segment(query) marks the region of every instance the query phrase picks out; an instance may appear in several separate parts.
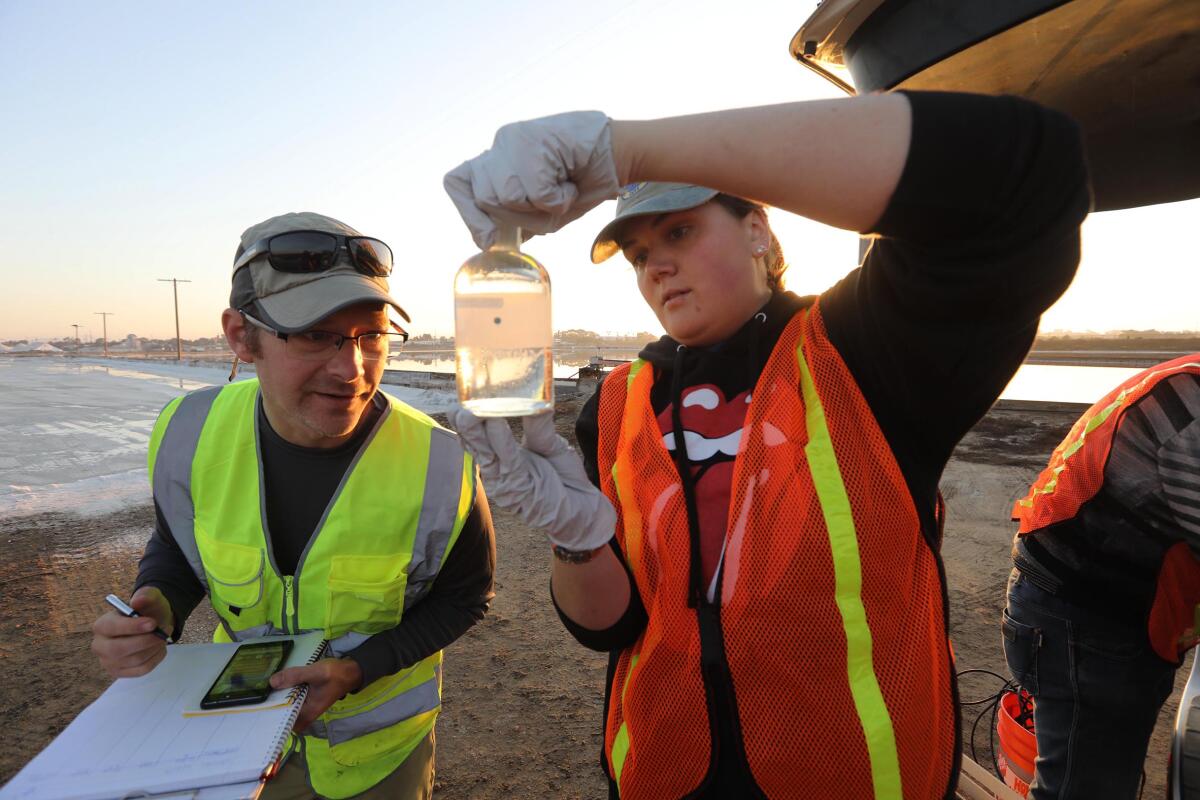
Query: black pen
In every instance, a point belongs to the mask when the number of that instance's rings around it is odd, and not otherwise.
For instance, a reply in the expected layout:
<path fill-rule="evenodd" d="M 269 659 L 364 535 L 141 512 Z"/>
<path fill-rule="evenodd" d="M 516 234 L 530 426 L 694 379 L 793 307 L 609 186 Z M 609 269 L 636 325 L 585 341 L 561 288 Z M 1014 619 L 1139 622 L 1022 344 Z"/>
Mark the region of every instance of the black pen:
<path fill-rule="evenodd" d="M 105 599 L 111 606 L 124 616 L 132 618 L 137 618 L 141 616 L 138 612 L 114 594 L 108 594 Z M 169 643 L 170 639 L 169 635 L 157 627 L 151 632 L 161 639 Z"/>

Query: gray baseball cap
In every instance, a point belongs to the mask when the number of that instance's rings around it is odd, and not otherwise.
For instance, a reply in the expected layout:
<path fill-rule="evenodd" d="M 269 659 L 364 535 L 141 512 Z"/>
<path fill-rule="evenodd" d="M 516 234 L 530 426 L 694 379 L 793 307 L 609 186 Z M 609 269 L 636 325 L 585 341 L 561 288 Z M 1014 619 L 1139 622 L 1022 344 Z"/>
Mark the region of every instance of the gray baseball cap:
<path fill-rule="evenodd" d="M 406 321 L 411 321 L 407 313 L 390 294 L 387 278 L 358 273 L 343 250 L 331 269 L 321 272 L 298 274 L 281 272 L 271 267 L 265 253 L 243 265 L 236 266 L 242 255 L 257 243 L 271 236 L 291 231 L 320 231 L 347 236 L 363 236 L 357 230 L 333 218 L 312 212 L 300 212 L 276 216 L 248 228 L 243 234 L 235 256 L 230 305 L 234 309 L 253 308 L 264 322 L 284 333 L 292 333 L 308 329 L 322 319 L 347 307 L 361 303 L 376 303 L 389 305 Z"/>
<path fill-rule="evenodd" d="M 626 185 L 619 191 L 615 218 L 604 227 L 594 241 L 591 251 L 591 262 L 600 264 L 621 250 L 617 238 L 623 223 L 629 218 L 652 214 L 663 214 L 695 208 L 711 200 L 719 194 L 717 190 L 689 184 L 654 182 L 643 182 Z"/>

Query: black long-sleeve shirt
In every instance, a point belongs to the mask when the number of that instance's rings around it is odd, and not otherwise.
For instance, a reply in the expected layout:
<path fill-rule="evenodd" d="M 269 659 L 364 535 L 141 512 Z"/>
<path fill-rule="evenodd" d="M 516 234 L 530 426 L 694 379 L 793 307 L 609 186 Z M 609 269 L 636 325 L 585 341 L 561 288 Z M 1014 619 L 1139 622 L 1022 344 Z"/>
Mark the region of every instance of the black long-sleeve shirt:
<path fill-rule="evenodd" d="M 867 400 L 905 476 L 927 536 L 936 537 L 935 504 L 941 473 L 959 439 L 986 413 L 1023 360 L 1035 336 L 1040 315 L 1067 289 L 1079 261 L 1079 227 L 1091 204 L 1078 126 L 1067 116 L 1017 98 L 912 91 L 912 134 L 909 154 L 897 188 L 873 232 L 877 234 L 863 264 L 820 296 L 827 333 Z M 767 303 L 765 331 L 752 319 L 730 339 L 714 347 L 690 350 L 683 367 L 682 386 L 715 385 L 729 398 L 752 387 L 792 313 L 810 300 L 779 292 Z M 646 626 L 646 616 L 635 586 L 629 609 L 612 627 L 598 632 L 579 626 L 559 611 L 563 623 L 576 639 L 593 650 L 618 651 L 633 644 Z M 656 415 L 667 407 L 676 347 L 668 336 L 639 353 L 663 373 L 650 396 Z M 582 410 L 575 429 L 585 465 L 596 486 L 599 389 Z M 803 270 L 800 259 L 790 269 Z"/>
<path fill-rule="evenodd" d="M 346 655 L 358 663 L 363 673 L 363 686 L 406 667 L 447 646 L 483 617 L 492 598 L 495 551 L 492 519 L 482 486 L 477 483 L 474 503 L 458 539 L 446 557 L 428 594 L 412 607 L 406 609 L 399 626 L 373 636 Z M 265 486 L 264 495 L 274 563 L 282 575 L 293 574 L 302 553 L 337 488 L 381 410 L 374 403 L 359 430 L 349 441 L 330 449 L 306 448 L 291 444 L 278 435 L 261 412 L 258 417 Z M 174 638 L 178 638 L 185 621 L 206 593 L 194 574 L 156 503 L 157 525 L 140 562 L 135 588 L 147 585 L 158 587 L 170 604 L 176 620 Z"/>

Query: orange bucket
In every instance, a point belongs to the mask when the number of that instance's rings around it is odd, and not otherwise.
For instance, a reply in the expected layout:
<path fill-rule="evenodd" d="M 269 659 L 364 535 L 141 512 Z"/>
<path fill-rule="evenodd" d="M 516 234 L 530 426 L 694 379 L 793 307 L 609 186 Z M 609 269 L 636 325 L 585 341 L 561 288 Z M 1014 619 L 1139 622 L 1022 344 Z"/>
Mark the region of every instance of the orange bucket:
<path fill-rule="evenodd" d="M 1020 694 L 1010 691 L 1004 693 L 1001 698 L 997 715 L 997 730 L 999 745 L 997 756 L 997 765 L 1005 784 L 1023 797 L 1027 796 L 1034 774 L 1034 767 L 1037 751 L 1032 715 L 1026 715 L 1027 721 L 1023 724 L 1017 718 L 1021 717 L 1022 703 L 1032 710 L 1034 701 L 1023 689 Z"/>

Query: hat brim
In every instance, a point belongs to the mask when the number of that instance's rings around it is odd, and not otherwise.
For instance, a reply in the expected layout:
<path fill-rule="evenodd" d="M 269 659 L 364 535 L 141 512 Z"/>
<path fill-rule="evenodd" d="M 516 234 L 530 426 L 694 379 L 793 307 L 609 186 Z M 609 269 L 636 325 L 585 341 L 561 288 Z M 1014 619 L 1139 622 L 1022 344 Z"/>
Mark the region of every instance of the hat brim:
<path fill-rule="evenodd" d="M 283 333 L 294 333 L 308 329 L 321 320 L 348 307 L 362 303 L 375 303 L 389 305 L 407 322 L 411 322 L 409 315 L 386 291 L 366 277 L 355 274 L 334 274 L 254 301 L 266 318 L 264 321 Z"/>
<path fill-rule="evenodd" d="M 620 229 L 627 220 L 651 214 L 661 214 L 687 210 L 697 207 L 709 201 L 718 195 L 719 191 L 706 187 L 682 184 L 679 188 L 647 198 L 644 202 L 634 204 L 618 212 L 615 218 L 603 228 L 594 241 L 591 251 L 591 262 L 597 264 L 602 263 L 621 250 L 617 239 Z"/>

